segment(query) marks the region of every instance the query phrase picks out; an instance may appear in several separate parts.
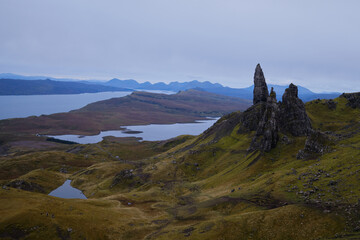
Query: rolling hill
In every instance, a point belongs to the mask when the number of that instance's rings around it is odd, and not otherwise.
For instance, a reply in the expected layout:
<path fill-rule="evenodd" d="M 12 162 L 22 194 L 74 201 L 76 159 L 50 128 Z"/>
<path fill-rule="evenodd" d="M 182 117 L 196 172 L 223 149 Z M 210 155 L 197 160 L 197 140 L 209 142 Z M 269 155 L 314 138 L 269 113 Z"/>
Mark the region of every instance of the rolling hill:
<path fill-rule="evenodd" d="M 0 236 L 4 238 L 115 239 L 273 239 L 358 239 L 360 235 L 359 187 L 360 171 L 360 93 L 344 94 L 334 100 L 315 100 L 304 104 L 298 96 L 298 88 L 292 84 L 286 89 L 281 102 L 277 101 L 275 90 L 268 91 L 261 69 L 257 68 L 254 79 L 256 91 L 253 97 L 253 105 L 243 112 L 236 111 L 222 117 L 214 125 L 199 136 L 182 136 L 162 142 L 137 142 L 133 140 L 108 138 L 98 144 L 78 145 L 54 144 L 37 150 L 31 150 L 18 143 L 6 143 L 5 155 L 0 156 L 0 182 L 3 186 L 0 190 Z M 69 177 L 73 186 L 83 191 L 89 200 L 55 198 L 46 194 L 62 184 Z M 163 101 L 162 96 L 150 97 L 143 93 L 135 93 L 137 101 L 158 104 Z M 92 110 L 105 106 L 103 102 L 88 107 Z M 172 97 L 181 99 L 192 92 L 185 92 Z M 179 105 L 169 104 L 173 108 L 179 111 Z M 181 109 L 186 109 L 184 99 Z M 116 105 L 114 100 L 107 103 Z"/>

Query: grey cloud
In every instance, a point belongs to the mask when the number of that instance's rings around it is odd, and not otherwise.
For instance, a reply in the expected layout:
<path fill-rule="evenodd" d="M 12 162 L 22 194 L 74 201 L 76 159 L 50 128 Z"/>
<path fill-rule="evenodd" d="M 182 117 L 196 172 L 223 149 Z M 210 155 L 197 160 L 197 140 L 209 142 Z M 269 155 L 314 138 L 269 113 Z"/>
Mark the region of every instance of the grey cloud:
<path fill-rule="evenodd" d="M 359 26 L 360 16 L 357 12 L 360 7 L 360 1 L 342 1 L 322 0 L 288 1 L 182 0 L 137 0 L 125 1 L 65 0 L 59 1 L 37 0 L 0 0 L 0 72 L 11 72 L 25 74 L 98 78 L 132 78 L 142 81 L 187 81 L 196 76 L 203 81 L 207 80 L 234 87 L 250 86 L 255 65 L 260 61 L 269 82 L 283 84 L 291 81 L 317 91 L 360 91 L 359 77 L 360 49 L 358 45 L 360 41 Z"/>

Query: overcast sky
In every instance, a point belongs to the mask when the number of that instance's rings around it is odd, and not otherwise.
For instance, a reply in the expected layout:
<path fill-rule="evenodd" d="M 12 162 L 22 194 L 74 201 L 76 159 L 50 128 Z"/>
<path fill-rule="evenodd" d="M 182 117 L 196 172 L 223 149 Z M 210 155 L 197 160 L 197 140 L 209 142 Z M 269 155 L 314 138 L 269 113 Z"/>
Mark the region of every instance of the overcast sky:
<path fill-rule="evenodd" d="M 163 82 L 195 80 L 217 82 L 230 87 L 245 87 L 251 85 L 256 63 L 261 63 L 268 83 L 281 84 L 295 83 L 309 88 L 315 91 L 360 91 L 360 0 L 335 1 L 329 0 L 274 1 L 268 0 L 259 1 L 225 0 L 39 0 L 0 0 L 0 72 L 30 75 L 44 75 L 56 77 L 69 77 L 87 79 L 133 78 L 139 81 Z"/>

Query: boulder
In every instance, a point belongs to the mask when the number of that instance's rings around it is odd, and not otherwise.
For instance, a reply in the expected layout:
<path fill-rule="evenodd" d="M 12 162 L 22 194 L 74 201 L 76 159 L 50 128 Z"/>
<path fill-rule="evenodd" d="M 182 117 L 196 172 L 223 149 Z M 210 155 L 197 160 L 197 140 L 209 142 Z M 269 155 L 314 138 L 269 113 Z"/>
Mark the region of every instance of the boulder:
<path fill-rule="evenodd" d="M 297 159 L 303 159 L 314 158 L 318 156 L 328 152 L 331 150 L 330 143 L 330 139 L 324 134 L 318 131 L 312 131 L 312 133 L 308 136 L 306 140 L 304 149 L 300 150 L 297 155 Z"/>

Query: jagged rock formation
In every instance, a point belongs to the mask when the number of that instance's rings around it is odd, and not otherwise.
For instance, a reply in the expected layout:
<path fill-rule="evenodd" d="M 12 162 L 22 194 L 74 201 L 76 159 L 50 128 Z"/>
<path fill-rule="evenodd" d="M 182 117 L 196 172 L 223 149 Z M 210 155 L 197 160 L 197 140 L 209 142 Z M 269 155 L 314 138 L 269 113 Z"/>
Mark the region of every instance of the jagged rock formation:
<path fill-rule="evenodd" d="M 347 99 L 348 100 L 348 104 L 347 105 L 353 108 L 360 108 L 360 92 L 356 92 L 358 93 L 344 93 L 339 97 L 343 97 Z"/>
<path fill-rule="evenodd" d="M 272 87 L 270 95 L 267 100 L 265 110 L 259 123 L 257 130 L 250 147 L 250 150 L 260 149 L 264 151 L 269 151 L 276 146 L 279 139 L 278 133 L 279 127 L 279 116 L 280 110 L 276 98 L 276 94 Z"/>
<path fill-rule="evenodd" d="M 249 108 L 244 112 L 236 112 L 223 117 L 212 127 L 205 131 L 202 137 L 205 138 L 214 133 L 216 134 L 214 141 L 230 134 L 235 127 L 240 121 L 240 126 L 238 130 L 239 134 L 256 131 L 255 135 L 248 150 L 253 151 L 258 150 L 267 152 L 276 146 L 279 140 L 279 133 L 284 134 L 283 142 L 287 144 L 291 143 L 290 136 L 308 136 L 313 132 L 310 120 L 306 112 L 304 103 L 298 97 L 298 88 L 294 84 L 290 84 L 282 98 L 282 102 L 277 102 L 275 91 L 272 88 L 269 96 L 263 72 L 259 64 L 258 64 L 255 71 L 254 80 L 254 105 Z"/>
<path fill-rule="evenodd" d="M 249 151 L 258 150 L 265 151 L 269 151 L 276 146 L 279 139 L 278 132 L 295 136 L 306 136 L 313 132 L 310 120 L 306 112 L 304 103 L 302 101 L 298 96 L 298 87 L 291 83 L 286 90 L 282 98 L 282 102 L 277 102 L 276 98 L 276 94 L 272 88 L 271 91 L 270 96 L 267 96 L 267 87 L 262 70 L 259 64 L 258 64 L 255 71 L 254 82 L 254 105 L 242 115 L 242 120 L 243 126 L 251 131 L 256 130 L 256 133 L 252 141 Z M 266 95 L 266 101 L 263 100 Z"/>
<path fill-rule="evenodd" d="M 309 134 L 312 129 L 310 120 L 306 112 L 304 103 L 298 97 L 298 88 L 294 84 L 290 84 L 289 88 L 286 89 L 284 94 L 282 98 L 282 103 L 280 103 L 280 127 L 282 132 L 286 133 L 290 133 L 294 136 L 304 136 Z"/>
<path fill-rule="evenodd" d="M 268 89 L 267 86 L 263 72 L 261 68 L 260 64 L 257 64 L 254 76 L 254 84 L 253 99 L 253 103 L 254 105 L 260 102 L 266 102 L 269 95 Z"/>

